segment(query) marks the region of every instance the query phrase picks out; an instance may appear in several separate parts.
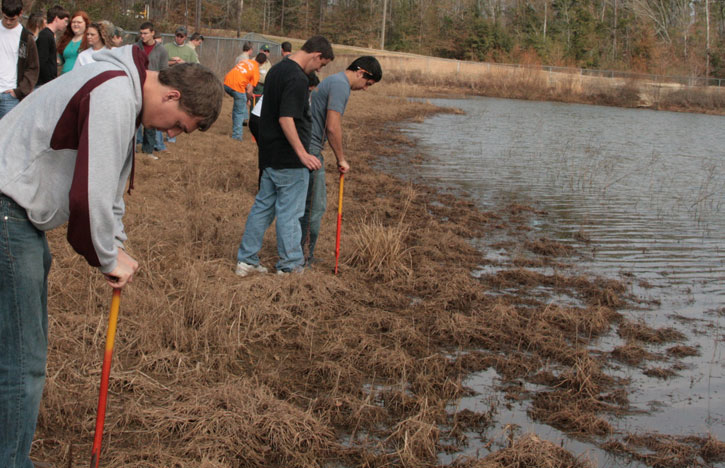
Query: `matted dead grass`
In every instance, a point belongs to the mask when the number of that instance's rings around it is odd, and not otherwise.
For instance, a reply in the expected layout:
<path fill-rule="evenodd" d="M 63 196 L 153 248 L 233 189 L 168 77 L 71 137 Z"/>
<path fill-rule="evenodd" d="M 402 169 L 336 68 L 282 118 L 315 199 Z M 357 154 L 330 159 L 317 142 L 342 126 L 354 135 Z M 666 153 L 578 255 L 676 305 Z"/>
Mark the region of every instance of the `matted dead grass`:
<path fill-rule="evenodd" d="M 465 432 L 486 430 L 494 412 L 451 412 L 451 405 L 469 392 L 462 383 L 472 373 L 493 367 L 505 380 L 544 383 L 551 390 L 534 397 L 548 402 L 536 405 L 539 420 L 572 420 L 572 431 L 599 435 L 610 431 L 599 419 L 626 405 L 621 382 L 606 376 L 603 359 L 586 350 L 592 341 L 623 320 L 617 310 L 627 299 L 623 284 L 569 274 L 561 267 L 552 276 L 517 267 L 476 279 L 470 274 L 484 259 L 469 240 L 500 231 L 520 231 L 510 223 L 524 223 L 533 209 L 504 207 L 495 212 L 479 212 L 472 203 L 375 171 L 371 161 L 396 156 L 413 144 L 393 129 L 396 122 L 441 111 L 430 105 L 382 96 L 390 91 L 381 87 L 380 91 L 353 94 L 345 120 L 345 142 L 353 170 L 346 179 L 340 274 L 333 275 L 337 189 L 336 176 L 328 170 L 328 207 L 317 249 L 321 263 L 301 275 L 255 275 L 240 279 L 233 273 L 236 250 L 257 188 L 257 153 L 248 134 L 242 144 L 231 139 L 231 100 L 225 98 L 222 118 L 207 134 L 182 135 L 157 162 L 137 156 L 135 192 L 127 198 L 127 249 L 142 265 L 137 277 L 123 292 L 111 379 L 102 462 L 104 466 L 163 467 L 208 467 L 437 466 L 437 453 L 458 451 L 467 443 Z M 90 454 L 110 292 L 101 277 L 69 248 L 60 229 L 49 234 L 54 261 L 49 282 L 50 334 L 48 376 L 32 455 L 60 466 L 86 466 Z M 508 450 L 494 453 L 485 466 L 528 466 L 529 455 L 563 463 L 537 466 L 586 466 L 560 449 L 530 436 L 517 441 L 518 455 Z M 559 289 L 583 300 L 583 307 L 561 306 L 527 296 L 537 286 Z M 272 267 L 276 260 L 274 229 L 269 229 L 260 255 L 264 266 Z M 562 250 L 548 248 L 531 258 L 549 265 Z M 562 406 L 580 410 L 562 416 Z M 640 327 L 632 340 L 648 334 Z"/>
<path fill-rule="evenodd" d="M 613 452 L 624 454 L 647 465 L 662 468 L 700 467 L 711 466 L 725 461 L 725 444 L 711 435 L 701 436 L 678 436 L 655 433 L 638 435 L 628 435 L 621 441 L 613 441 L 605 444 L 605 448 Z"/>

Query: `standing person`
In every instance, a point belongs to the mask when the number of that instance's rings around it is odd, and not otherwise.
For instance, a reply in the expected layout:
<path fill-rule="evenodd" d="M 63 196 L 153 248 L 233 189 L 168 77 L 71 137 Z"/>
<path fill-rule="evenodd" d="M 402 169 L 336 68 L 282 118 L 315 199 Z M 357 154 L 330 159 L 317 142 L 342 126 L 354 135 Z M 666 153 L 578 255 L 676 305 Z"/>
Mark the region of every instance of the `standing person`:
<path fill-rule="evenodd" d="M 261 47 L 261 52 L 265 54 L 267 58 L 266 62 L 260 67 L 260 76 L 259 83 L 255 86 L 254 91 L 254 95 L 259 96 L 264 95 L 264 85 L 267 74 L 272 67 L 270 59 L 270 48 L 266 44 Z"/>
<path fill-rule="evenodd" d="M 277 248 L 279 257 L 276 267 L 278 273 L 301 272 L 304 264 L 304 258 L 300 244 L 301 233 L 299 220 L 304 213 L 305 196 L 309 179 L 309 171 L 320 169 L 320 160 L 306 151 L 310 140 L 311 121 L 309 111 L 308 74 L 319 70 L 335 58 L 329 40 L 321 36 L 315 36 L 306 41 L 301 49 L 272 67 L 267 77 L 267 88 L 262 106 L 258 143 L 259 149 L 260 187 L 246 222 L 244 233 L 237 254 L 236 274 L 242 277 L 254 272 L 267 272 L 266 268 L 260 265 L 258 253 L 261 248 L 265 231 L 276 217 Z"/>
<path fill-rule="evenodd" d="M 187 35 L 187 29 L 183 26 L 181 26 L 176 29 L 174 41 L 164 45 L 169 58 L 168 63 L 169 67 L 180 63 L 199 63 L 198 57 L 196 51 L 185 42 Z"/>
<path fill-rule="evenodd" d="M 108 47 L 109 40 L 106 28 L 102 23 L 91 23 L 87 29 L 86 33 L 88 45 L 88 48 L 79 54 L 74 65 L 74 69 L 87 64 L 95 62 L 93 55 L 97 52 Z"/>
<path fill-rule="evenodd" d="M 4 468 L 27 468 L 33 466 L 29 456 L 44 384 L 47 349 L 47 280 L 51 259 L 44 232 L 67 223 L 68 240 L 72 247 L 103 274 L 110 287 L 122 288 L 133 279 L 139 264 L 123 249 L 126 236 L 122 220 L 124 209 L 123 194 L 134 164 L 134 133 L 138 118 L 147 127 L 165 130 L 172 134 L 208 129 L 219 115 L 223 94 L 221 84 L 211 71 L 198 64 L 186 64 L 157 72 L 145 70 L 146 57 L 135 46 L 97 52 L 95 64 L 82 67 L 43 86 L 0 122 L 0 168 L 0 271 L 0 432 L 0 465 Z"/>
<path fill-rule="evenodd" d="M 292 50 L 292 46 L 290 42 L 286 41 L 284 41 L 281 45 L 281 50 L 282 58 L 284 58 L 291 54 Z"/>
<path fill-rule="evenodd" d="M 188 45 L 193 49 L 196 51 L 197 47 L 201 46 L 201 45 L 204 40 L 204 36 L 202 35 L 198 32 L 194 32 L 190 37 Z M 197 53 L 197 58 L 198 56 L 198 51 Z"/>
<path fill-rule="evenodd" d="M 56 33 L 63 33 L 67 29 L 69 22 L 69 13 L 62 6 L 56 5 L 48 10 L 46 17 L 47 21 L 47 25 L 39 34 L 36 43 L 38 51 L 39 63 L 39 76 L 37 86 L 41 86 L 57 77 L 58 68 L 58 64 L 56 42 Z"/>
<path fill-rule="evenodd" d="M 148 58 L 148 70 L 153 71 L 159 71 L 168 68 L 168 55 L 164 47 L 154 39 L 155 31 L 153 23 L 149 22 L 145 22 L 140 25 L 139 32 L 140 39 L 135 46 L 142 50 Z M 152 153 L 157 145 L 157 130 L 150 128 L 144 126 L 142 141 L 142 152 L 152 159 L 160 159 Z"/>
<path fill-rule="evenodd" d="M 114 27 L 113 31 L 111 35 L 111 46 L 114 47 L 120 47 L 124 45 L 124 42 L 123 33 L 122 29 L 118 27 Z"/>
<path fill-rule="evenodd" d="M 36 43 L 40 31 L 46 27 L 46 19 L 42 13 L 32 13 L 28 18 L 26 25 L 26 29 L 35 37 Z"/>
<path fill-rule="evenodd" d="M 262 52 L 253 60 L 244 60 L 236 64 L 226 75 L 224 81 L 224 91 L 234 99 L 232 114 L 233 125 L 232 132 L 232 138 L 237 140 L 242 141 L 243 137 L 243 123 L 247 116 L 247 101 L 251 98 L 253 89 L 260 77 L 259 69 L 261 64 L 265 63 L 266 57 Z"/>
<path fill-rule="evenodd" d="M 0 119 L 13 109 L 23 99 L 32 91 L 37 81 L 39 70 L 37 51 L 34 37 L 20 22 L 20 16 L 22 12 L 22 0 L 2 0 L 2 19 L 0 23 Z M 3 148 L 3 153 L 7 152 L 7 148 Z"/>
<path fill-rule="evenodd" d="M 307 248 L 306 264 L 312 264 L 314 260 L 314 251 L 327 201 L 324 162 L 321 151 L 327 139 L 336 158 L 339 173 L 345 174 L 351 169 L 344 154 L 342 134 L 342 119 L 351 91 L 365 90 L 382 79 L 382 70 L 377 58 L 370 56 L 361 56 L 351 63 L 346 70 L 325 78 L 311 96 L 312 131 L 309 152 L 320 160 L 321 168 L 312 173 L 307 193 L 304 215 L 300 220 L 302 233 L 302 249 Z"/>
<path fill-rule="evenodd" d="M 71 16 L 70 29 L 67 28 L 58 43 L 58 52 L 60 56 L 62 65 L 61 75 L 62 74 L 72 70 L 78 54 L 87 48 L 87 39 L 85 33 L 87 28 L 90 23 L 90 19 L 87 13 L 83 11 L 76 11 Z"/>
<path fill-rule="evenodd" d="M 250 60 L 253 55 L 253 48 L 251 43 L 247 41 L 245 41 L 242 48 L 242 53 L 238 56 L 235 59 L 235 64 L 240 62 L 244 60 Z"/>

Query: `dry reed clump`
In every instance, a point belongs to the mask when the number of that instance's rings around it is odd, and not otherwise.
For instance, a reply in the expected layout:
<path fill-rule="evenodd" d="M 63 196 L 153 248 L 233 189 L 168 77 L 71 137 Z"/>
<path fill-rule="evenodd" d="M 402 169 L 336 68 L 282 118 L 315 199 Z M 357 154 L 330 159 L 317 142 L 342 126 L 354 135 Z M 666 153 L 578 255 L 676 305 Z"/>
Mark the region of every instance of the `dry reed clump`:
<path fill-rule="evenodd" d="M 582 297 L 589 304 L 593 306 L 612 308 L 622 307 L 625 303 L 626 286 L 619 281 L 598 279 L 585 276 L 567 276 L 560 273 L 556 273 L 549 275 L 526 268 L 519 268 L 508 270 L 502 270 L 492 275 L 488 275 L 484 278 L 494 287 L 500 289 L 519 289 L 518 293 L 521 294 L 541 286 L 553 287 L 557 292 L 567 293 L 576 297 Z"/>
<path fill-rule="evenodd" d="M 534 397 L 532 408 L 528 411 L 532 417 L 565 431 L 585 435 L 609 435 L 612 431 L 612 426 L 597 415 L 602 412 L 619 410 L 622 405 L 626 405 L 626 401 L 614 401 L 615 406 L 606 400 L 612 400 L 611 395 L 604 393 L 613 388 L 614 379 L 603 373 L 599 363 L 582 350 L 577 357 L 574 369 L 563 372 L 552 384 L 555 390 L 540 392 Z"/>
<path fill-rule="evenodd" d="M 625 344 L 625 345 L 617 347 L 611 352 L 612 357 L 613 357 L 619 361 L 632 366 L 638 365 L 644 361 L 653 359 L 655 356 L 651 353 L 647 351 L 641 346 L 634 342 L 630 341 Z"/>
<path fill-rule="evenodd" d="M 566 256 L 570 255 L 575 251 L 572 247 L 550 239 L 544 238 L 540 238 L 535 240 L 526 242 L 525 247 L 536 254 L 546 256 Z"/>
<path fill-rule="evenodd" d="M 717 439 L 711 434 L 704 436 L 677 436 L 653 433 L 638 435 L 629 434 L 622 441 L 611 441 L 603 444 L 603 448 L 610 451 L 626 455 L 635 460 L 650 466 L 661 468 L 702 467 L 725 461 L 725 444 Z"/>
<path fill-rule="evenodd" d="M 660 367 L 655 367 L 647 369 L 642 373 L 648 376 L 663 379 L 667 379 L 676 375 L 677 375 L 676 371 L 672 369 L 667 369 Z"/>
<path fill-rule="evenodd" d="M 675 357 L 680 358 L 700 355 L 700 352 L 695 348 L 691 346 L 681 345 L 677 345 L 671 347 L 667 349 L 667 354 Z"/>
<path fill-rule="evenodd" d="M 650 327 L 643 322 L 637 322 L 629 320 L 625 320 L 619 326 L 618 332 L 619 336 L 625 339 L 639 341 L 652 344 L 659 344 L 676 341 L 680 341 L 685 339 L 684 334 L 673 328 L 669 327 L 665 327 L 657 329 Z"/>
<path fill-rule="evenodd" d="M 386 281 L 402 276 L 409 277 L 412 272 L 412 254 L 404 242 L 409 230 L 406 226 L 399 224 L 392 226 L 386 226 L 378 219 L 362 220 L 357 223 L 356 231 L 352 239 L 355 249 L 350 253 L 346 263 L 374 279 L 379 279 Z"/>
<path fill-rule="evenodd" d="M 564 449 L 548 441 L 541 439 L 534 434 L 525 434 L 514 441 L 511 446 L 490 454 L 481 460 L 463 460 L 455 464 L 455 468 L 529 468 L 533 467 L 542 468 L 592 468 L 596 466 L 588 460 L 576 457 Z"/>

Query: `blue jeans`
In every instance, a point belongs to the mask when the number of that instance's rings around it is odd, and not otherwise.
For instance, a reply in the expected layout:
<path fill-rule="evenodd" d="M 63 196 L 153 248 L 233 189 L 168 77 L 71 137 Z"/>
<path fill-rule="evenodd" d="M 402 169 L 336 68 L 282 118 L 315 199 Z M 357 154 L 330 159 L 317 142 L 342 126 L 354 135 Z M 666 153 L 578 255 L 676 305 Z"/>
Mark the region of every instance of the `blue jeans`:
<path fill-rule="evenodd" d="M 157 135 L 156 137 L 157 129 L 143 127 L 143 131 L 142 152 L 149 154 L 153 153 L 156 145 L 156 141 Z"/>
<path fill-rule="evenodd" d="M 6 93 L 0 93 L 0 118 L 4 117 L 8 112 L 18 105 L 19 101 L 16 97 L 14 97 L 8 92 Z"/>
<path fill-rule="evenodd" d="M 225 85 L 224 89 L 227 94 L 234 98 L 234 102 L 232 112 L 233 125 L 232 132 L 232 138 L 242 141 L 243 135 L 243 123 L 247 116 L 247 98 L 246 94 L 237 91 Z"/>
<path fill-rule="evenodd" d="M 304 214 L 300 221 L 302 234 L 301 241 L 303 252 L 306 244 L 308 245 L 307 263 L 314 263 L 314 250 L 319 235 L 322 217 L 326 209 L 327 198 L 325 177 L 324 160 L 321 153 L 313 153 L 322 163 L 322 167 L 318 170 L 312 172 L 307 192 Z"/>
<path fill-rule="evenodd" d="M 35 429 L 44 384 L 47 349 L 47 278 L 51 263 L 51 256 L 44 232 L 37 230 L 28 220 L 25 210 L 8 197 L 0 194 L 0 466 L 12 468 L 33 468 L 29 455 Z"/>
<path fill-rule="evenodd" d="M 164 142 L 164 135 L 162 131 L 156 130 L 156 142 L 154 148 L 157 151 L 163 151 L 167 149 Z"/>
<path fill-rule="evenodd" d="M 305 197 L 309 180 L 309 170 L 305 168 L 285 169 L 264 168 L 261 178 L 259 191 L 247 219 L 243 236 L 237 254 L 237 260 L 252 265 L 259 265 L 258 253 L 261 249 L 265 232 L 276 216 L 277 247 L 279 258 L 275 269 L 289 272 L 304 266 L 304 258 L 300 242 L 301 235 L 300 220 L 304 213 Z"/>

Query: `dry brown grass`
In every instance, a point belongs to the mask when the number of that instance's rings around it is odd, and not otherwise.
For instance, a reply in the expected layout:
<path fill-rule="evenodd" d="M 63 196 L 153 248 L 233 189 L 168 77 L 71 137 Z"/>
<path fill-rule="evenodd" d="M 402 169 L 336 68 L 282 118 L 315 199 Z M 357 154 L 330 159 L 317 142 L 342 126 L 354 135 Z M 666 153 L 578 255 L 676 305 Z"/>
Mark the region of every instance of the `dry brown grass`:
<path fill-rule="evenodd" d="M 646 107 L 654 109 L 722 114 L 725 109 L 725 91 L 718 87 L 702 87 L 682 86 L 671 83 L 654 83 L 636 79 L 607 78 L 578 74 L 577 70 L 552 72 L 536 67 L 516 67 L 493 63 L 463 62 L 422 56 L 382 54 L 377 56 L 385 72 L 385 81 L 392 84 L 396 93 L 420 97 L 429 97 L 433 95 L 467 94 L 520 99 L 585 103 L 623 107 Z M 354 59 L 356 55 L 340 54 L 327 72 L 331 73 Z"/>
<path fill-rule="evenodd" d="M 534 467 L 541 468 L 590 468 L 596 465 L 588 460 L 575 457 L 564 449 L 548 441 L 541 439 L 534 434 L 526 434 L 514 441 L 511 447 L 503 449 L 480 460 L 472 461 L 462 461 L 455 467 L 466 468 L 530 468 Z"/>
<path fill-rule="evenodd" d="M 628 435 L 621 441 L 612 441 L 605 444 L 605 448 L 613 452 L 624 454 L 649 466 L 664 468 L 699 467 L 712 466 L 725 460 L 725 444 L 710 434 L 706 436 L 678 436 L 654 433 Z"/>
<path fill-rule="evenodd" d="M 346 182 L 341 264 L 339 275 L 330 275 L 334 259 L 336 188 L 332 171 L 328 171 L 328 210 L 317 247 L 322 263 L 301 275 L 236 277 L 233 272 L 234 256 L 257 187 L 256 150 L 250 138 L 241 143 L 229 139 L 231 100 L 225 98 L 223 118 L 207 133 L 181 137 L 157 162 L 137 157 L 135 190 L 127 200 L 128 251 L 142 264 L 136 279 L 123 292 L 111 381 L 102 460 L 106 466 L 162 467 L 319 467 L 335 462 L 347 466 L 434 466 L 439 450 L 454 451 L 466 444 L 466 430 L 482 431 L 491 421 L 491 412 L 452 414 L 448 408 L 468 392 L 461 383 L 473 372 L 493 366 L 509 382 L 534 381 L 555 367 L 548 381 L 548 417 L 571 418 L 577 432 L 604 433 L 609 431 L 596 419 L 627 401 L 611 397 L 623 383 L 606 377 L 601 363 L 585 349 L 621 318 L 615 308 L 626 301 L 622 284 L 566 274 L 542 275 L 522 268 L 479 279 L 470 274 L 483 260 L 468 239 L 517 228 L 509 223 L 525 223 L 529 208 L 482 213 L 473 204 L 422 186 L 407 184 L 371 168 L 373 158 L 395 157 L 412 143 L 381 124 L 435 113 L 432 105 L 382 97 L 386 89 L 353 96 L 345 120 L 345 141 L 353 168 Z M 110 292 L 100 276 L 73 253 L 59 229 L 48 236 L 55 259 L 50 278 L 50 344 L 47 381 L 33 456 L 64 466 L 85 466 L 90 449 Z M 588 302 L 586 307 L 565 307 L 528 297 L 526 292 L 539 286 L 563 290 Z M 269 267 L 277 260 L 273 229 L 268 230 L 260 257 Z M 520 446 L 537 454 L 549 445 L 525 438 Z M 578 409 L 573 416 L 556 413 L 564 405 Z M 505 288 L 519 289 L 520 293 L 492 294 Z"/>

